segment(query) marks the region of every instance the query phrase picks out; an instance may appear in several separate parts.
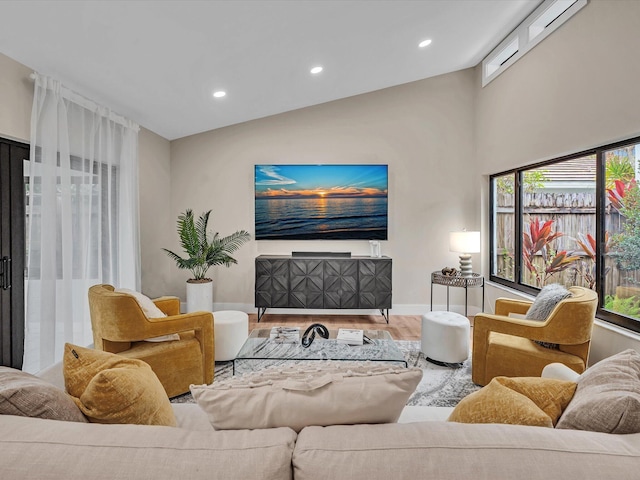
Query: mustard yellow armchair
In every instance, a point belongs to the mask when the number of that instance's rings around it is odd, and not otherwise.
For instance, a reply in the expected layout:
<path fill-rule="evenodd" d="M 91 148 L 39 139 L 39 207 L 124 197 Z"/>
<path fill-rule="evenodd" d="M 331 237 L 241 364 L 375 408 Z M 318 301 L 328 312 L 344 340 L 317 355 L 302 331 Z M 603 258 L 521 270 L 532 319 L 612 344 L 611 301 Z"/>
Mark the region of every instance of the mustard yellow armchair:
<path fill-rule="evenodd" d="M 481 313 L 475 316 L 473 328 L 472 366 L 472 381 L 479 385 L 487 385 L 495 376 L 539 376 L 546 365 L 555 362 L 562 363 L 580 374 L 586 369 L 593 325 L 598 299 L 594 291 L 581 287 L 570 287 L 572 296 L 559 302 L 545 322 L 507 317 L 511 313 L 524 315 L 533 302 L 501 298 L 496 301 L 495 314 Z M 558 349 L 544 348 L 532 340 L 558 344 Z"/>
<path fill-rule="evenodd" d="M 168 316 L 161 318 L 147 318 L 135 298 L 130 295 L 114 292 L 114 286 L 104 284 L 91 286 L 88 294 L 95 349 L 119 354 L 131 358 L 143 360 L 150 365 L 164 387 L 169 397 L 188 392 L 190 384 L 209 384 L 213 382 L 214 372 L 214 340 L 213 317 L 210 312 L 196 312 L 185 314 L 179 314 L 180 304 L 178 297 L 163 297 L 154 300 L 155 305 Z M 180 335 L 180 340 L 161 342 L 146 342 L 142 340 L 176 333 Z"/>

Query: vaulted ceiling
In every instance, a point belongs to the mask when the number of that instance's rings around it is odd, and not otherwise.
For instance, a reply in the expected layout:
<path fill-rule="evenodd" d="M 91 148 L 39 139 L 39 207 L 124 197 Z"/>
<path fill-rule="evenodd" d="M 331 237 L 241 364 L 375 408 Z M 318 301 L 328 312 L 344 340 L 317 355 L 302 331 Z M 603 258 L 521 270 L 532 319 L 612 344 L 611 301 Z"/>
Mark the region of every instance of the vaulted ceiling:
<path fill-rule="evenodd" d="M 59 79 L 68 87 L 104 105 L 170 140 L 217 128 L 393 86 L 475 66 L 539 4 L 541 0 L 460 0 L 366 1 L 362 0 L 220 1 L 23 1 L 5 0 L 0 2 L 0 52 L 43 74 Z M 314 65 L 324 67 L 318 75 L 309 72 Z M 213 98 L 214 91 L 226 91 L 225 97 Z M 419 42 L 430 39 L 430 45 L 420 48 Z"/>

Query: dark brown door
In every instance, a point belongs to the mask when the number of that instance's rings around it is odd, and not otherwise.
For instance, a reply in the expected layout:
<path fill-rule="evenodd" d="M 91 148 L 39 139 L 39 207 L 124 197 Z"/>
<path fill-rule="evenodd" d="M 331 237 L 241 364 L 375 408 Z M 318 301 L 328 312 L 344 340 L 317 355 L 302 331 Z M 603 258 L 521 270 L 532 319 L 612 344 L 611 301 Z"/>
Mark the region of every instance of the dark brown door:
<path fill-rule="evenodd" d="M 17 368 L 22 368 L 24 345 L 24 280 L 25 258 L 25 208 L 24 165 L 29 156 L 29 146 L 21 143 L 0 139 L 0 359 L 2 365 Z"/>

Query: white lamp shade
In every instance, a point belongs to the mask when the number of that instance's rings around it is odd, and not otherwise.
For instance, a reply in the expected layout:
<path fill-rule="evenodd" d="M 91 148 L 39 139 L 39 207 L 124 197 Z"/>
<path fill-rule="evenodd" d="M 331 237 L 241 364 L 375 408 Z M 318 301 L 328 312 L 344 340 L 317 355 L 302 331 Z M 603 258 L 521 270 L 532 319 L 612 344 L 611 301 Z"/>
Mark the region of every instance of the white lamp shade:
<path fill-rule="evenodd" d="M 450 232 L 450 251 L 462 253 L 476 253 L 480 252 L 480 231 L 461 231 L 459 232 Z"/>

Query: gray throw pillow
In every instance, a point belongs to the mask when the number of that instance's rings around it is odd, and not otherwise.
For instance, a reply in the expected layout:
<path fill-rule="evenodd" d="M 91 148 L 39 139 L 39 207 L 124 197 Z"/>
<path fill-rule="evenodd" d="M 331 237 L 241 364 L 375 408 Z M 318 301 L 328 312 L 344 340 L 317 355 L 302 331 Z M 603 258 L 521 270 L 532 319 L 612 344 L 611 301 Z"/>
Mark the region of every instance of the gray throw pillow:
<path fill-rule="evenodd" d="M 51 384 L 35 376 L 19 370 L 7 367 L 0 367 L 0 414 L 40 418 L 67 421 L 84 422 L 88 421 L 67 393 Z"/>
<path fill-rule="evenodd" d="M 532 320 L 545 321 L 559 302 L 571 296 L 571 292 L 563 286 L 559 284 L 551 284 L 543 287 L 535 299 L 533 303 L 527 312 L 525 318 Z"/>
<path fill-rule="evenodd" d="M 525 318 L 530 320 L 545 321 L 559 302 L 571 296 L 571 292 L 563 286 L 559 284 L 551 284 L 543 287 L 535 299 L 533 303 L 527 312 Z M 533 340 L 534 342 L 546 348 L 554 349 L 558 348 L 558 344 Z"/>
<path fill-rule="evenodd" d="M 601 361 L 589 368 L 578 378 L 576 392 L 558 422 L 556 428 L 583 430 L 619 434 L 640 433 L 640 354 L 631 348 Z"/>

